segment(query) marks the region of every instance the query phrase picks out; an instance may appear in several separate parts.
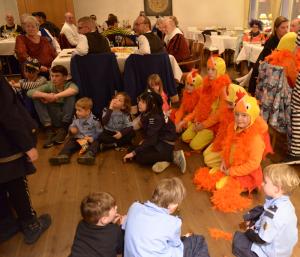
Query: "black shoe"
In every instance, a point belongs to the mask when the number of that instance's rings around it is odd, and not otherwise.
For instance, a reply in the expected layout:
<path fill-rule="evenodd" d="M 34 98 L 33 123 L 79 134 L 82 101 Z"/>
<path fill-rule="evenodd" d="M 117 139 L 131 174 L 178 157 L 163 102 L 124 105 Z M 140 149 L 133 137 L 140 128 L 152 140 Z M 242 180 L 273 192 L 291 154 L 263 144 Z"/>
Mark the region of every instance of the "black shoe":
<path fill-rule="evenodd" d="M 47 230 L 51 224 L 51 218 L 49 214 L 43 214 L 38 218 L 34 218 L 34 220 L 28 224 L 27 225 L 23 225 L 24 241 L 27 244 L 32 244 L 36 242 L 45 230 Z"/>
<path fill-rule="evenodd" d="M 300 156 L 297 156 L 289 155 L 281 162 L 286 164 L 293 165 L 300 164 Z"/>
<path fill-rule="evenodd" d="M 70 156 L 66 154 L 59 154 L 59 155 L 52 157 L 49 159 L 49 163 L 52 165 L 58 165 L 70 163 Z"/>
<path fill-rule="evenodd" d="M 67 130 L 64 128 L 58 128 L 58 129 L 55 136 L 54 135 L 53 142 L 56 144 L 62 144 L 64 141 L 67 135 Z"/>
<path fill-rule="evenodd" d="M 14 219 L 6 219 L 0 221 L 0 243 L 1 243 L 8 240 L 20 231 L 20 227 L 16 220 Z"/>
<path fill-rule="evenodd" d="M 51 129 L 53 128 L 47 128 L 46 130 L 46 134 L 47 138 L 44 143 L 43 148 L 49 148 L 53 146 L 54 145 L 54 141 L 53 141 L 55 134 L 55 132 Z"/>
<path fill-rule="evenodd" d="M 93 165 L 95 162 L 95 158 L 94 154 L 90 151 L 87 152 L 83 155 L 78 158 L 77 161 L 80 164 L 89 165 Z"/>

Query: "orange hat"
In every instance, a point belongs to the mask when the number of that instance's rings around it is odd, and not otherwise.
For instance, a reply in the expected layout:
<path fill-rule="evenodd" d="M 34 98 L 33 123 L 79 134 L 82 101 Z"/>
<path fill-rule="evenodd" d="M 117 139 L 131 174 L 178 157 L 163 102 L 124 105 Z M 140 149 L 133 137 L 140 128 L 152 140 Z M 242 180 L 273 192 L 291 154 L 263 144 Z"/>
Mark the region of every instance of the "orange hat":
<path fill-rule="evenodd" d="M 226 66 L 225 62 L 222 58 L 213 56 L 212 55 L 209 59 L 208 57 L 207 66 L 209 68 L 213 68 L 217 70 L 217 77 L 218 77 L 225 74 L 226 70 Z"/>

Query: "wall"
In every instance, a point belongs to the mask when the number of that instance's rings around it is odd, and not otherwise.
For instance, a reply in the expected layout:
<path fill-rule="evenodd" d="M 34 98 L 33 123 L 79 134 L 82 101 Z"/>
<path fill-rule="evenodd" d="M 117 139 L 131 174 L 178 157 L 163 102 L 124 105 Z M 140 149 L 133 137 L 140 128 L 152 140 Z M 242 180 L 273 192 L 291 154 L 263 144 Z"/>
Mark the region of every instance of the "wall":
<path fill-rule="evenodd" d="M 179 19 L 180 27 L 184 29 L 189 26 L 195 26 L 203 28 L 207 26 L 218 26 L 231 28 L 243 26 L 244 16 L 244 0 L 173 0 L 173 14 Z M 138 16 L 140 10 L 143 10 L 144 0 L 102 0 L 98 1 L 92 0 L 73 0 L 76 19 L 86 15 L 95 14 L 98 19 L 98 23 L 101 24 L 106 20 L 109 13 L 113 13 L 117 15 L 120 21 L 129 19 L 132 25 L 134 19 Z"/>
<path fill-rule="evenodd" d="M 16 0 L 0 0 L 0 25 L 5 24 L 5 15 L 7 12 L 11 12 L 14 16 L 16 23 L 19 23 L 19 15 Z"/>

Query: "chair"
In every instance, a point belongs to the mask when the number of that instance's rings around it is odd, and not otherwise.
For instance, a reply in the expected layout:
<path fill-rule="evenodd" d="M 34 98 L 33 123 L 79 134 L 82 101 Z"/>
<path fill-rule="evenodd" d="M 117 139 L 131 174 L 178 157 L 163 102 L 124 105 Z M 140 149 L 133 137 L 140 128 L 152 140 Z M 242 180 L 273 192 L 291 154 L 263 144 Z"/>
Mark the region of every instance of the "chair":
<path fill-rule="evenodd" d="M 71 48 L 75 48 L 76 46 L 70 44 L 66 36 L 64 35 L 66 34 L 60 34 L 58 39 L 60 46 L 62 50 L 65 49 Z"/>
<path fill-rule="evenodd" d="M 217 53 L 217 55 L 219 51 L 217 47 L 212 46 L 212 41 L 210 35 L 204 34 L 203 35 L 205 39 L 204 48 L 204 59 L 203 57 L 204 64 L 204 66 L 206 62 L 209 57 L 210 56 L 214 53 Z"/>
<path fill-rule="evenodd" d="M 186 66 L 190 69 L 193 68 L 197 68 L 199 71 L 200 73 L 201 69 L 201 65 L 203 57 L 203 50 L 204 45 L 203 43 L 194 41 L 193 43 L 192 41 L 191 50 L 190 48 L 191 55 L 189 59 L 183 61 L 178 63 L 178 64 L 181 68 L 183 66 L 187 67 Z"/>
<path fill-rule="evenodd" d="M 79 94 L 81 98 L 85 96 L 90 97 L 93 101 L 93 112 L 98 118 L 101 114 L 104 107 L 108 106 L 109 102 L 116 91 L 120 91 L 123 89 L 121 77 L 115 54 L 113 53 L 104 53 L 100 54 L 89 54 L 85 56 L 81 56 L 75 55 L 71 60 L 71 74 L 74 82 L 78 85 L 79 89 Z"/>
<path fill-rule="evenodd" d="M 124 74 L 124 91 L 128 93 L 131 98 L 133 105 L 137 103 L 136 98 L 143 92 L 144 92 L 147 86 L 147 80 L 150 75 L 156 73 L 161 77 L 164 87 L 164 89 L 167 95 L 172 98 L 172 97 L 176 98 L 177 94 L 176 85 L 172 69 L 170 62 L 169 55 L 165 53 L 158 54 L 153 54 L 143 55 L 131 54 L 127 59 L 125 63 Z"/>

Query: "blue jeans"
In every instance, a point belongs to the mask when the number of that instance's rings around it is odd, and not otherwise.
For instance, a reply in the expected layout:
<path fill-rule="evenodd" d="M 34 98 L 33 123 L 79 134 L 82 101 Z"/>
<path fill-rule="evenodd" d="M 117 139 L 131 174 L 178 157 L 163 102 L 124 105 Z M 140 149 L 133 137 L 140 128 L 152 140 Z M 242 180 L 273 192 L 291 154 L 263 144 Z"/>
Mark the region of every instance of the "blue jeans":
<path fill-rule="evenodd" d="M 44 103 L 37 99 L 34 100 L 34 105 L 39 117 L 40 121 L 41 122 L 43 126 L 49 126 L 51 125 L 57 127 L 62 127 L 63 123 L 67 124 L 71 124 L 72 118 L 74 111 L 75 100 L 75 96 L 71 96 L 64 98 L 64 103 Z"/>

